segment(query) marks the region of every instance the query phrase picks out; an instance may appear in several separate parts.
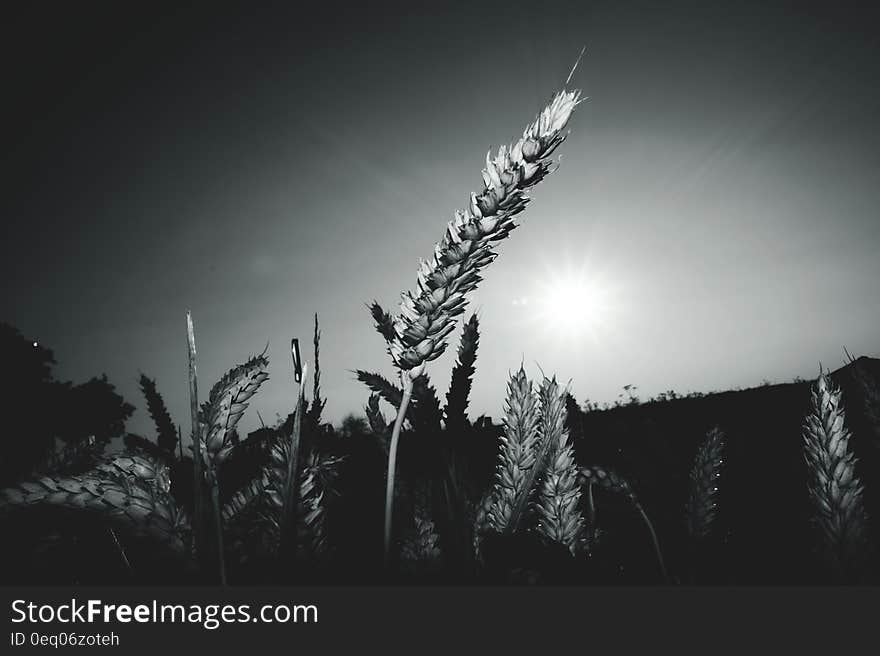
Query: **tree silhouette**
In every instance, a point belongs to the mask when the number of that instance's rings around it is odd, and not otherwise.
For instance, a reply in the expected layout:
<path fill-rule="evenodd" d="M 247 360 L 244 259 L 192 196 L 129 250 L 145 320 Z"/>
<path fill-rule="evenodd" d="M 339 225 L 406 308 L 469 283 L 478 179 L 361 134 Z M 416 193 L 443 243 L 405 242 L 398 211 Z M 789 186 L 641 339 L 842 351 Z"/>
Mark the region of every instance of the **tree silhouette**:
<path fill-rule="evenodd" d="M 121 436 L 125 430 L 125 422 L 135 409 L 117 394 L 105 375 L 94 377 L 80 385 L 53 379 L 52 368 L 56 363 L 51 350 L 32 340 L 28 340 L 11 324 L 0 322 L 0 356 L 5 366 L 5 373 L 0 384 L 0 403 L 6 427 L 0 443 L 0 486 L 7 486 L 25 477 L 35 470 L 75 468 L 93 456 L 101 453 L 112 438 Z"/>

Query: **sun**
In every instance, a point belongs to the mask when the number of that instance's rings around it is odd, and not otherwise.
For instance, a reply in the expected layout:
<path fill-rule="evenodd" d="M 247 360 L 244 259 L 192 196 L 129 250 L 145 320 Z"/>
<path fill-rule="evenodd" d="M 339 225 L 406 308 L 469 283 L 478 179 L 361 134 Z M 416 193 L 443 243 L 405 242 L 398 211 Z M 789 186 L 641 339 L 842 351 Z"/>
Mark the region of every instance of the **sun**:
<path fill-rule="evenodd" d="M 540 296 L 539 311 L 541 315 L 563 333 L 573 333 L 597 328 L 602 325 L 605 315 L 606 300 L 602 291 L 595 283 L 587 280 L 571 278 L 555 280 L 546 284 Z"/>
<path fill-rule="evenodd" d="M 519 294 L 512 300 L 511 317 L 519 327 L 540 339 L 545 347 L 555 347 L 567 353 L 581 353 L 582 348 L 601 345 L 607 348 L 616 344 L 620 334 L 632 321 L 628 308 L 632 292 L 624 277 L 598 258 L 572 257 L 563 253 L 540 264 L 519 285 Z"/>
<path fill-rule="evenodd" d="M 612 329 L 614 314 L 612 286 L 603 282 L 600 277 L 567 268 L 547 272 L 541 280 L 535 280 L 527 295 L 512 301 L 515 306 L 549 337 L 568 342 L 588 338 L 597 339 Z"/>
<path fill-rule="evenodd" d="M 608 303 L 607 292 L 595 281 L 582 277 L 557 277 L 542 284 L 537 300 L 538 312 L 542 320 L 550 324 L 548 328 L 563 335 L 573 336 L 587 332 L 593 332 L 605 325 L 608 318 Z"/>

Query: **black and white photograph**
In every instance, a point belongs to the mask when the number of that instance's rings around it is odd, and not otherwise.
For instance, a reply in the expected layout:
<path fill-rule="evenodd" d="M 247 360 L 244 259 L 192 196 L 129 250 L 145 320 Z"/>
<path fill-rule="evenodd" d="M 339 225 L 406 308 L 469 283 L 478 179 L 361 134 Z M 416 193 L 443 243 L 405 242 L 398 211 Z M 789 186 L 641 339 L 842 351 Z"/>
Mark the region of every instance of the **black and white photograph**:
<path fill-rule="evenodd" d="M 3 132 L 0 501 L 0 587 L 209 588 L 216 599 L 246 586 L 418 589 L 618 589 L 848 588 L 880 585 L 880 38 L 870 4 L 485 0 L 459 3 L 27 3 L 3 8 Z"/>

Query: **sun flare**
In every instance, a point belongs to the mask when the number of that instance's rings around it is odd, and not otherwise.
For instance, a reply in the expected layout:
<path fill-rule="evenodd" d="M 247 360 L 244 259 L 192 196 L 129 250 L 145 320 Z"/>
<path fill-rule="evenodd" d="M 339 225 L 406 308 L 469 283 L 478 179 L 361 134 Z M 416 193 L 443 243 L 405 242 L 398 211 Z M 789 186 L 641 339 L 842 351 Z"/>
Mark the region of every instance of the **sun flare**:
<path fill-rule="evenodd" d="M 613 332 L 615 317 L 613 286 L 597 276 L 574 270 L 549 271 L 546 277 L 532 287 L 529 294 L 513 301 L 530 320 L 542 328 L 546 335 L 566 341 L 594 338 Z"/>
<path fill-rule="evenodd" d="M 586 329 L 593 329 L 602 325 L 605 313 L 604 307 L 606 303 L 602 291 L 596 285 L 585 280 L 568 279 L 555 281 L 544 290 L 539 310 L 545 319 L 564 332 L 575 332 Z"/>
<path fill-rule="evenodd" d="M 544 320 L 550 323 L 553 329 L 563 334 L 573 335 L 587 331 L 593 331 L 603 326 L 607 320 L 607 295 L 603 289 L 593 281 L 582 278 L 560 278 L 548 282 L 542 290 L 538 311 Z"/>

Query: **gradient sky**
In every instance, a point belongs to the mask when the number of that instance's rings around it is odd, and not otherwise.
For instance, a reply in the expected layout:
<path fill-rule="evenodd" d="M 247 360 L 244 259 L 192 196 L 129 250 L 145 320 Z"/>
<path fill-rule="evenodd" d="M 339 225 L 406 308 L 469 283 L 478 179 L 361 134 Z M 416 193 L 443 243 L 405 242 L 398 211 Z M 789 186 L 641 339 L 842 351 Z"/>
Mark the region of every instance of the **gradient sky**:
<path fill-rule="evenodd" d="M 788 9 L 740 3 L 508 2 L 433 6 L 372 4 L 358 10 L 322 2 L 320 10 L 249 3 L 246 11 L 178 9 L 167 12 L 75 8 L 4 16 L 2 307 L 0 317 L 55 351 L 58 378 L 81 381 L 104 372 L 137 410 L 127 429 L 153 435 L 136 382 L 140 370 L 155 378 L 176 422 L 188 426 L 185 310 L 194 312 L 202 395 L 228 368 L 269 345 L 271 378 L 252 404 L 268 422 L 291 410 L 294 394 L 288 345 L 292 335 L 310 342 L 313 312 L 320 314 L 327 421 L 361 410 L 369 394 L 352 376 L 356 368 L 394 373 L 364 305 L 373 299 L 394 310 L 401 291 L 415 285 L 418 258 L 429 256 L 452 214 L 478 187 L 486 150 L 515 139 L 565 78 L 584 43 L 588 49 L 572 81 L 590 97 L 573 115 L 559 170 L 533 190 L 533 201 L 470 302 L 483 321 L 471 413 L 500 417 L 507 373 L 524 360 L 531 374 L 555 372 L 580 400 L 613 401 L 627 383 L 644 398 L 665 390 L 710 391 L 816 375 L 819 363 L 840 366 L 845 344 L 853 354 L 880 355 L 880 50 L 874 18 L 829 5 L 820 11 L 795 2 Z M 577 273 L 604 297 L 603 309 L 574 332 L 541 315 L 542 299 Z M 445 395 L 455 347 L 429 368 L 440 395 Z M 247 413 L 242 429 L 257 427 L 256 412 Z"/>

